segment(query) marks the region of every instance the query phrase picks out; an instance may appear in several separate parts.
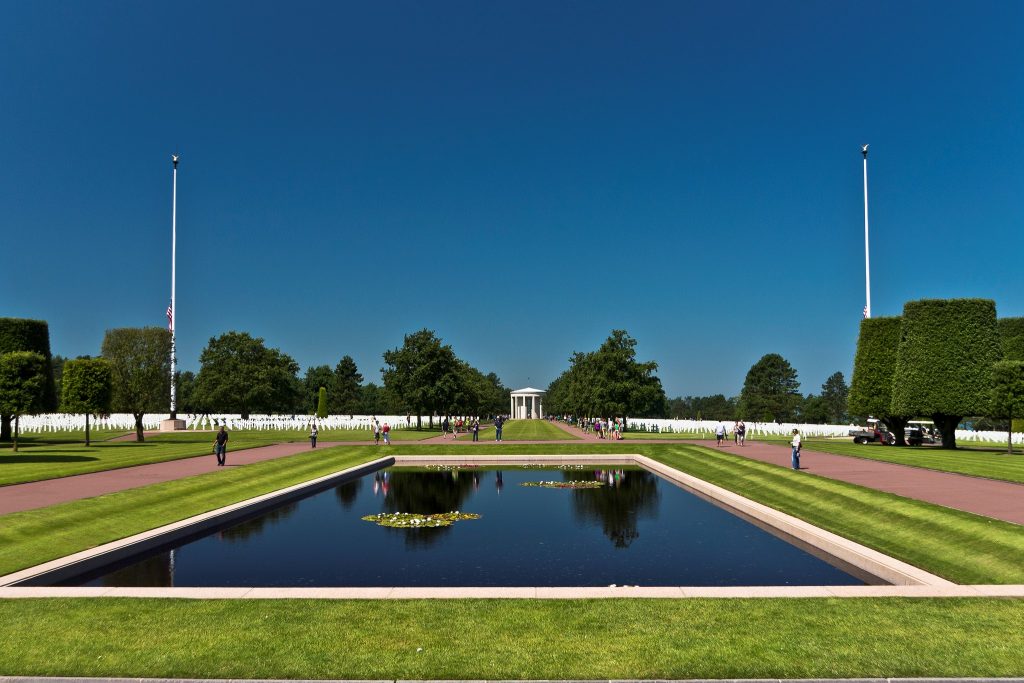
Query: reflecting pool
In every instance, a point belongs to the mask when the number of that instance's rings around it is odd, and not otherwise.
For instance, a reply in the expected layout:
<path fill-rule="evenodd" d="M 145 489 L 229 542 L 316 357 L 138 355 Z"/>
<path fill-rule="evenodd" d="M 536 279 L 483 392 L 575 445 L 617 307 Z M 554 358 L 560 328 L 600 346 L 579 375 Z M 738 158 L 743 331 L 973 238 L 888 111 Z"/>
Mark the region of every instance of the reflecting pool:
<path fill-rule="evenodd" d="M 672 586 L 839 585 L 864 584 L 862 580 L 733 514 L 643 469 L 618 465 L 568 465 L 560 468 L 510 465 L 505 467 L 421 468 L 394 467 L 345 483 L 196 539 L 73 581 L 67 585 L 136 586 L 601 586 L 611 585 Z M 479 519 L 460 520 L 441 528 L 388 528 L 361 518 L 382 513 L 443 513 L 456 511 L 479 514 Z M 550 488 L 522 485 L 543 481 L 572 486 L 572 482 L 601 482 L 598 488 Z"/>

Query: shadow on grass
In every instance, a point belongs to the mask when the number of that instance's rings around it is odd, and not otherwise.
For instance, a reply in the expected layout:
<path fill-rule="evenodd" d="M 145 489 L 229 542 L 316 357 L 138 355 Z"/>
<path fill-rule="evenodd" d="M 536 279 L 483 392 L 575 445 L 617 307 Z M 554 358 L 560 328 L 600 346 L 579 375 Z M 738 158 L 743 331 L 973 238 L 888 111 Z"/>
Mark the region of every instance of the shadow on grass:
<path fill-rule="evenodd" d="M 0 465 L 6 464 L 29 463 L 36 464 L 43 463 L 66 462 L 76 462 L 95 461 L 100 459 L 96 457 L 79 456 L 43 455 L 20 455 L 0 455 Z"/>

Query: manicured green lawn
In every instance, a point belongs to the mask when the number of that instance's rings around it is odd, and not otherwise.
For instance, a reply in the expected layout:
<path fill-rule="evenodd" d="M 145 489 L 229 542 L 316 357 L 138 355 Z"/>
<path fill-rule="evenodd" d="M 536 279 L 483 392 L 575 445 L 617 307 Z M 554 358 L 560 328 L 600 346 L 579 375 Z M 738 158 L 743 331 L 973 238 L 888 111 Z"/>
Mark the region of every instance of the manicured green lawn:
<path fill-rule="evenodd" d="M 0 672 L 25 676 L 193 677 L 227 679 L 634 679 L 912 677 L 1008 677 L 1024 675 L 1024 601 L 983 599 L 602 600 L 559 601 L 509 600 L 447 600 L 427 601 L 40 599 L 0 601 Z"/>
<path fill-rule="evenodd" d="M 579 440 L 577 437 L 554 425 L 545 420 L 511 420 L 504 425 L 502 438 L 507 441 L 526 440 Z M 488 435 L 493 439 L 493 433 L 489 431 Z"/>
<path fill-rule="evenodd" d="M 640 452 L 700 478 L 719 485 L 959 583 L 1024 583 L 1024 533 L 1020 526 L 774 466 L 701 447 L 678 444 L 654 445 L 580 444 L 550 445 L 490 446 L 487 453 L 607 453 Z M 386 454 L 431 455 L 466 453 L 464 447 L 452 445 L 394 446 L 386 450 L 371 446 L 335 447 L 118 493 L 0 517 L 0 575 L 151 528 L 348 467 Z"/>
<path fill-rule="evenodd" d="M 215 434 L 211 432 L 182 431 L 148 436 L 145 442 L 121 441 L 117 442 L 94 440 L 89 448 L 84 445 L 84 432 L 73 438 L 63 433 L 50 433 L 23 447 L 19 443 L 19 451 L 0 450 L 0 486 L 173 460 L 210 454 Z M 248 430 L 230 432 L 229 448 L 233 451 L 278 443 L 306 441 L 309 433 L 302 430 Z M 319 433 L 319 441 L 372 441 L 372 432 L 365 430 L 326 430 Z M 439 430 L 393 430 L 391 437 L 393 441 L 417 441 L 440 435 Z"/>

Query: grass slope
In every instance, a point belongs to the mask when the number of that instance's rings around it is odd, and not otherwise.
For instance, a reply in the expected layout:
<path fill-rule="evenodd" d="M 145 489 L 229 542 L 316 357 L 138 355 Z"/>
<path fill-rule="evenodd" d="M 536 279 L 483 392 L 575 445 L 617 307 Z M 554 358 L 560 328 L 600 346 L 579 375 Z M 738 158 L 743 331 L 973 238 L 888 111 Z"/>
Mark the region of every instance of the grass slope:
<path fill-rule="evenodd" d="M 518 440 L 579 440 L 577 437 L 554 425 L 545 420 L 511 420 L 503 426 L 503 440 L 513 441 Z"/>
<path fill-rule="evenodd" d="M 1024 675 L 1024 601 L 983 599 L 609 600 L 576 601 L 482 600 L 421 601 L 163 600 L 113 599 L 84 600 L 35 599 L 0 602 L 0 672 L 25 676 L 189 677 L 228 679 L 637 679 L 905 677 L 1007 677 Z"/>

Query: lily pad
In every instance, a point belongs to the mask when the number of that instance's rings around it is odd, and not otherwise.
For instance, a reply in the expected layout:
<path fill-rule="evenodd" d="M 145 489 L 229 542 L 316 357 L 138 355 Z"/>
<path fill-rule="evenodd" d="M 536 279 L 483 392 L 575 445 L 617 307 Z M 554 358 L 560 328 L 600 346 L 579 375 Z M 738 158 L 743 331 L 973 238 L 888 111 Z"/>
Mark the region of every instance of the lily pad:
<path fill-rule="evenodd" d="M 455 512 L 430 514 L 410 513 L 381 513 L 374 515 L 363 516 L 361 520 L 374 522 L 381 526 L 396 528 L 431 528 L 451 526 L 455 521 L 479 519 L 481 515 L 472 513 L 464 513 L 457 511 Z"/>
<path fill-rule="evenodd" d="M 601 481 L 542 481 L 538 482 L 523 482 L 520 486 L 529 487 L 537 487 L 563 489 L 594 489 L 602 487 L 606 484 Z"/>

